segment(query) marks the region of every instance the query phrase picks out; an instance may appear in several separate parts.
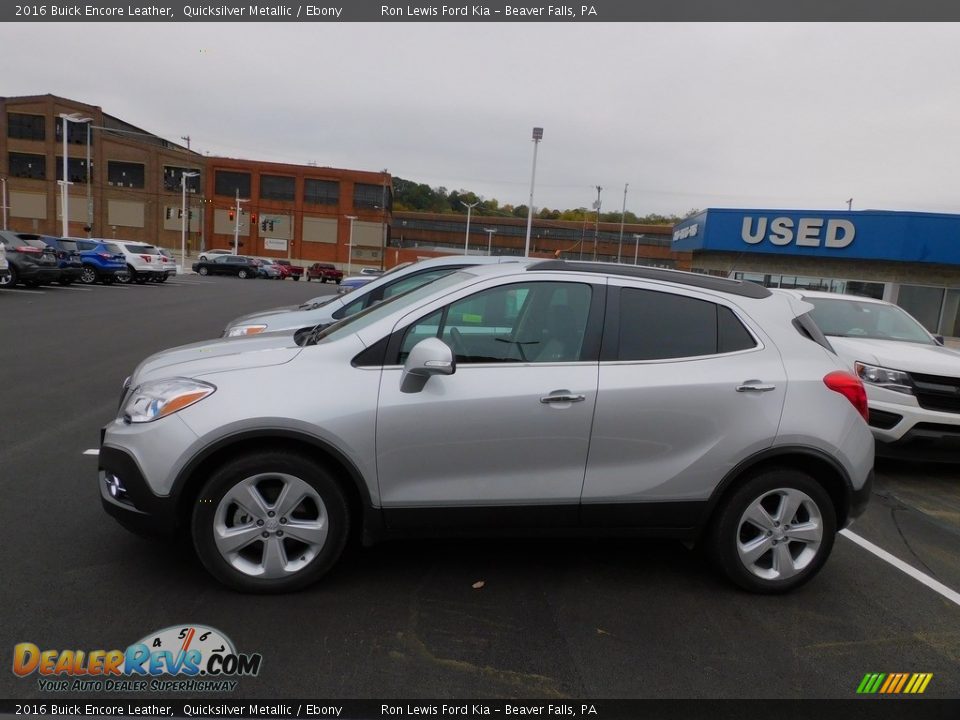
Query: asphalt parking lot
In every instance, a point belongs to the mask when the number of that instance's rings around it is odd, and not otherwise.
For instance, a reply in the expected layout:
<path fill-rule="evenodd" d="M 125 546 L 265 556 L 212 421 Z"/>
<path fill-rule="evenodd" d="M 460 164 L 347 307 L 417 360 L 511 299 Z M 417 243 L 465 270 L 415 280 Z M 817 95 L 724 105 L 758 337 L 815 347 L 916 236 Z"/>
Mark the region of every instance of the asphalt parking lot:
<path fill-rule="evenodd" d="M 852 698 L 866 672 L 933 672 L 926 697 L 960 697 L 960 604 L 948 594 L 960 592 L 960 469 L 903 462 L 880 464 L 872 505 L 851 531 L 946 587 L 943 595 L 846 537 L 839 538 L 827 567 L 812 583 L 785 597 L 761 597 L 743 593 L 712 573 L 698 555 L 677 544 L 618 540 L 406 541 L 353 550 L 324 581 L 301 593 L 275 597 L 245 596 L 224 589 L 207 575 L 186 546 L 141 539 L 127 532 L 100 510 L 94 457 L 83 452 L 97 447 L 99 427 L 114 417 L 122 381 L 146 355 L 168 347 L 218 336 L 227 320 L 245 312 L 298 302 L 334 290 L 331 285 L 187 276 L 159 285 L 0 291 L 0 366 L 3 378 L 0 537 L 2 562 L 0 645 L 7 671 L 0 671 L 0 698 L 46 697 L 33 678 L 19 679 L 9 671 L 13 644 L 30 641 L 43 648 L 120 649 L 156 630 L 188 622 L 212 625 L 231 637 L 239 650 L 265 656 L 259 677 L 243 679 L 231 697 L 422 698 Z"/>

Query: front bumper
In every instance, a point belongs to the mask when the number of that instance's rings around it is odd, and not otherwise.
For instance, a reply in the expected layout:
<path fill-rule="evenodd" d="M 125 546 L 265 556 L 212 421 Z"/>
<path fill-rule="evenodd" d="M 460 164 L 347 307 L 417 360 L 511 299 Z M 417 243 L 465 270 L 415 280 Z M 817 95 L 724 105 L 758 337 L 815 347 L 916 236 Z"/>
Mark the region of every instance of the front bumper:
<path fill-rule="evenodd" d="M 151 490 L 134 458 L 120 449 L 101 445 L 99 457 L 99 469 L 98 478 L 102 505 L 105 511 L 126 528 L 139 534 L 160 535 L 169 535 L 174 533 L 179 525 L 175 500 L 170 497 L 157 496 Z"/>

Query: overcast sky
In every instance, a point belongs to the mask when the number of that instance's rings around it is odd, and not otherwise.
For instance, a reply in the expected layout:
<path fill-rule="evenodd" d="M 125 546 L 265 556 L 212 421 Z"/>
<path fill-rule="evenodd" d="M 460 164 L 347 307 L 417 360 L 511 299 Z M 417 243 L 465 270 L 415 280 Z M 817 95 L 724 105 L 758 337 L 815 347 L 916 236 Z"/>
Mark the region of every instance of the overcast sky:
<path fill-rule="evenodd" d="M 189 134 L 193 149 L 218 155 L 378 171 L 448 189 L 464 189 L 514 205 L 527 203 L 533 151 L 531 127 L 545 128 L 538 155 L 535 207 L 590 207 L 601 184 L 603 211 L 620 210 L 628 182 L 627 208 L 637 213 L 683 213 L 694 207 L 844 208 L 852 196 L 853 207 L 960 212 L 960 25 L 954 24 L 442 24 L 12 24 L 0 30 L 0 95 L 56 94 L 102 107 L 105 112 L 172 140 Z"/>

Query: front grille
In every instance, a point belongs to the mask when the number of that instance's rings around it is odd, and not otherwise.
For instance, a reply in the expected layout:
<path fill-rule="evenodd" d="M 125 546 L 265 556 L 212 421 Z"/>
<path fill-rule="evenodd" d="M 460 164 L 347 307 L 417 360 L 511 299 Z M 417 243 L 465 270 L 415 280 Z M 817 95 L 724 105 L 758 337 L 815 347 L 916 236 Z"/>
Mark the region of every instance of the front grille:
<path fill-rule="evenodd" d="M 914 390 L 918 403 L 922 408 L 937 411 L 955 413 L 960 413 L 960 378 L 954 377 L 940 376 L 910 373 L 914 386 Z"/>

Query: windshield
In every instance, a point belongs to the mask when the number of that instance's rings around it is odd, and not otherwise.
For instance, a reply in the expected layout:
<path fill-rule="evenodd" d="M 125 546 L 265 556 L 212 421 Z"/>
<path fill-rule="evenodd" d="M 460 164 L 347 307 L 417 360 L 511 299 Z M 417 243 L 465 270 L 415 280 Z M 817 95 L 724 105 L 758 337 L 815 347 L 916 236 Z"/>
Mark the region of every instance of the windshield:
<path fill-rule="evenodd" d="M 328 326 L 312 338 L 314 342 L 335 340 L 346 335 L 358 332 L 393 312 L 399 306 L 413 304 L 439 290 L 454 286 L 473 276 L 470 272 L 457 272 L 411 290 L 391 297 L 373 305 L 334 324 Z"/>
<path fill-rule="evenodd" d="M 880 339 L 919 343 L 931 345 L 936 344 L 924 328 L 914 319 L 899 307 L 891 305 L 858 301 L 854 299 L 834 299 L 805 297 L 804 299 L 816 307 L 811 314 L 815 322 L 826 336 Z"/>

